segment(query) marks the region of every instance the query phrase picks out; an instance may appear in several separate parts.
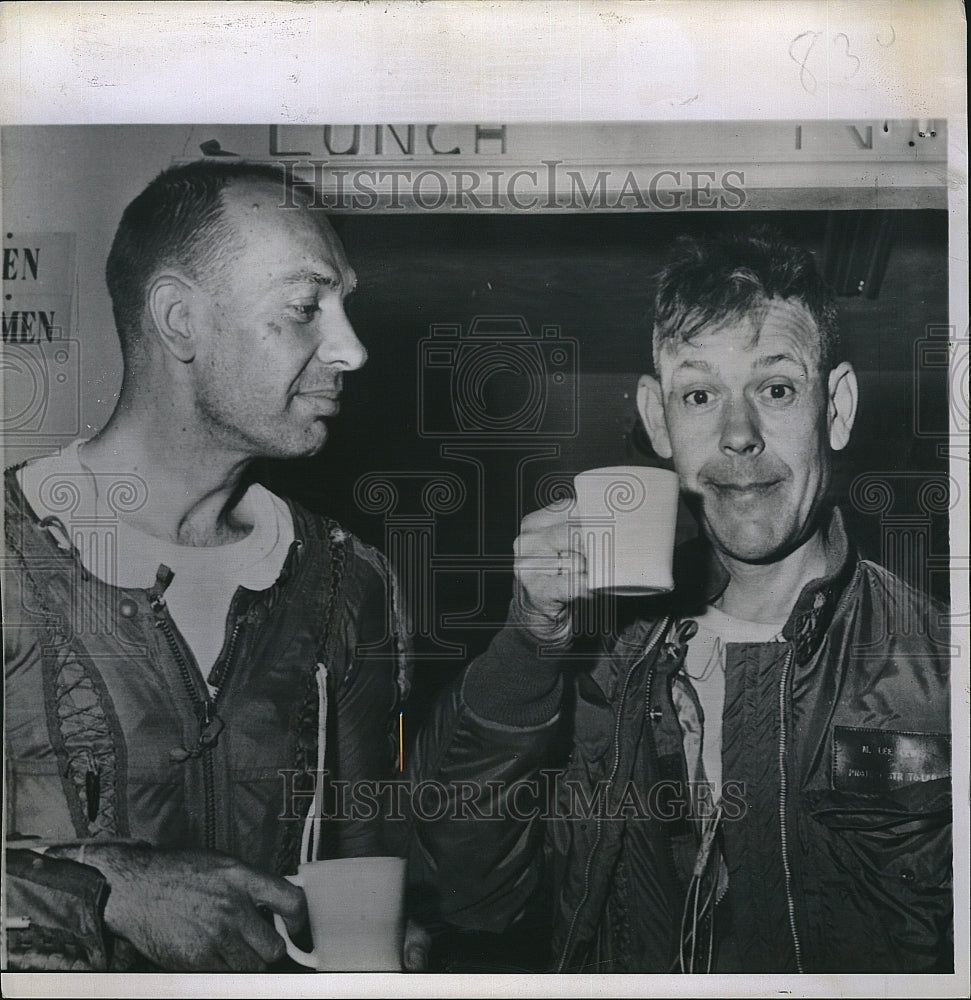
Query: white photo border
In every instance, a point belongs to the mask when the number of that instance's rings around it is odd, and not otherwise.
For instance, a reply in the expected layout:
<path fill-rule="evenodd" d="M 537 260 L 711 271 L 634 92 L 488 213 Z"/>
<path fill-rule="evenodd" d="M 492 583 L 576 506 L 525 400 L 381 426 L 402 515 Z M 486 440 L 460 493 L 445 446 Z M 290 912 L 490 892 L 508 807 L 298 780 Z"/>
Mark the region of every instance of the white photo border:
<path fill-rule="evenodd" d="M 919 4 L 706 0 L 654 3 L 540 0 L 319 3 L 233 2 L 225 3 L 7 3 L 0 12 L 0 120 L 3 124 L 376 122 L 776 120 L 942 118 L 948 121 L 947 189 L 950 224 L 950 323 L 967 337 L 968 290 L 966 57 L 964 7 L 955 0 Z M 458 977 L 424 976 L 258 977 L 3 974 L 5 996 L 258 996 L 376 995 L 453 996 L 485 991 L 493 995 L 605 995 L 764 996 L 780 992 L 801 996 L 967 996 L 968 970 L 968 884 L 968 746 L 966 735 L 955 746 L 955 902 L 956 973 L 952 976 L 702 977 Z M 951 466 L 963 489 L 952 519 L 951 552 L 967 554 L 967 439 L 955 438 Z M 969 639 L 955 664 L 954 733 L 969 732 L 967 672 Z M 963 571 L 952 578 L 952 607 L 968 608 L 968 577 Z"/>

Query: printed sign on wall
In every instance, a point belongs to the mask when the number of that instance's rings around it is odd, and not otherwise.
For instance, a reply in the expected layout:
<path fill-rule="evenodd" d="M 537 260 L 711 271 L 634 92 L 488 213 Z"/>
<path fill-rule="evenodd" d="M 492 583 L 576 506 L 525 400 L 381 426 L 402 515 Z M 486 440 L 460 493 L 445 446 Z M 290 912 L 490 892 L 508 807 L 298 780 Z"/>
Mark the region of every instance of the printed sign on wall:
<path fill-rule="evenodd" d="M 5 232 L 3 247 L 3 290 L 2 335 L 4 344 L 26 344 L 68 339 L 71 333 L 72 300 L 75 276 L 75 236 L 71 233 L 52 233 L 30 234 Z"/>
<path fill-rule="evenodd" d="M 16 445 L 31 446 L 59 443 L 77 434 L 80 428 L 80 400 L 79 387 L 80 357 L 78 341 L 72 337 L 74 288 L 76 279 L 76 241 L 74 233 L 26 233 L 3 231 L 2 388 L 3 392 L 2 429 L 7 458 L 16 458 Z"/>

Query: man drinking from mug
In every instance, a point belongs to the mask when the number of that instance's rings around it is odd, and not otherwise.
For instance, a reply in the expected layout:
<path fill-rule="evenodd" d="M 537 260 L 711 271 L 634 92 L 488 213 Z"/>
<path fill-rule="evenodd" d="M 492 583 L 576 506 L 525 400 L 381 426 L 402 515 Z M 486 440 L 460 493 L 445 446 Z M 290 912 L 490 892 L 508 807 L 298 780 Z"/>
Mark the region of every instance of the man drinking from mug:
<path fill-rule="evenodd" d="M 208 160 L 166 169 L 126 209 L 107 260 L 107 279 L 125 364 L 118 407 L 100 433 L 6 473 L 6 545 L 3 573 L 5 662 L 7 959 L 12 969 L 260 970 L 283 956 L 284 944 L 269 918 L 278 914 L 295 933 L 306 919 L 303 893 L 283 878 L 318 847 L 317 857 L 385 855 L 379 818 L 315 826 L 310 847 L 302 833 L 313 790 L 296 776 L 325 770 L 347 782 L 390 778 L 397 753 L 393 728 L 407 684 L 388 567 L 382 556 L 331 522 L 273 494 L 252 480 L 253 459 L 311 456 L 323 449 L 345 378 L 367 360 L 343 307 L 356 282 L 339 239 L 303 192 L 285 190 L 283 172 L 270 166 Z"/>
<path fill-rule="evenodd" d="M 562 972 L 868 972 L 943 971 L 953 968 L 948 650 L 942 609 L 879 566 L 858 557 L 839 511 L 826 502 L 833 454 L 849 442 L 857 406 L 857 376 L 840 355 L 834 300 L 808 253 L 772 234 L 681 241 L 659 279 L 654 320 L 654 371 L 638 385 L 638 410 L 656 453 L 672 462 L 703 536 L 676 553 L 674 592 L 634 603 L 635 617 L 585 662 L 570 625 L 580 599 L 590 599 L 589 580 L 563 505 L 526 515 L 516 545 L 516 593 L 508 626 L 441 702 L 418 744 L 413 773 L 448 785 L 460 806 L 478 797 L 492 821 L 471 821 L 459 810 L 419 828 L 419 843 L 447 919 L 468 931 L 541 935 L 546 951 L 542 967 Z M 530 780 L 538 790 L 534 810 L 522 805 Z"/>

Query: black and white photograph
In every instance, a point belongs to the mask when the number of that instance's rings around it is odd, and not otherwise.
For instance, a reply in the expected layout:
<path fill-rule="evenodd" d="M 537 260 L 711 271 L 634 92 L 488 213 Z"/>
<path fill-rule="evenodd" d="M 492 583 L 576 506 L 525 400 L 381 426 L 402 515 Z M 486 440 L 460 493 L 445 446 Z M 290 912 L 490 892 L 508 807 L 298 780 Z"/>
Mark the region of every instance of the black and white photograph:
<path fill-rule="evenodd" d="M 815 93 L 873 73 L 864 55 L 913 45 L 914 21 L 887 17 L 843 30 L 831 20 L 780 35 L 799 114 L 632 115 L 626 98 L 608 115 L 412 113 L 416 102 L 329 110 L 325 96 L 299 114 L 180 113 L 2 117 L 4 557 L 3 969 L 5 995 L 236 995 L 245 988 L 296 995 L 460 995 L 484 989 L 496 995 L 837 995 L 879 987 L 903 995 L 967 995 L 967 571 L 968 355 L 966 194 L 966 111 L 900 100 L 856 114 L 814 104 Z M 632 4 L 580 5 L 631 33 Z M 393 15 L 448 12 L 461 24 L 460 4 L 387 5 Z M 317 26 L 356 16 L 317 4 Z"/>

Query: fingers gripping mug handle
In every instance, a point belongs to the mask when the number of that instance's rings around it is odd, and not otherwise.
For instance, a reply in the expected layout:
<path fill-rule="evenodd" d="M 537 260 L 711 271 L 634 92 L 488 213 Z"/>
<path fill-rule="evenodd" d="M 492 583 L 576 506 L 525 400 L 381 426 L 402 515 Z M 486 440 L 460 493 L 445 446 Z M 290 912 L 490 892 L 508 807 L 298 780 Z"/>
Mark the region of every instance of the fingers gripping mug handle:
<path fill-rule="evenodd" d="M 273 916 L 274 926 L 285 942 L 287 955 L 294 961 L 310 968 L 316 968 L 318 958 L 316 946 L 312 951 L 307 952 L 299 948 L 292 942 L 285 923 L 280 915 L 274 912 Z M 298 887 L 303 888 L 303 881 L 299 875 L 286 875 L 287 880 Z"/>

